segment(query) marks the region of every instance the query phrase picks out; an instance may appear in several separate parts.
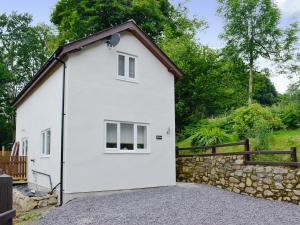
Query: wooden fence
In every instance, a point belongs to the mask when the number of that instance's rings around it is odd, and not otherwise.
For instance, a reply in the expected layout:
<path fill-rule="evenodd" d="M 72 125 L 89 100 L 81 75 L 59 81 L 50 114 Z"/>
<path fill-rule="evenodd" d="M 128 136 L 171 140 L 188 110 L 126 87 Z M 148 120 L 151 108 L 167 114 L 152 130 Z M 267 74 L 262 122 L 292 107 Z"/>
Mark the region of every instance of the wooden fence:
<path fill-rule="evenodd" d="M 181 148 L 176 147 L 176 157 L 181 157 L 202 156 L 206 156 L 229 155 L 244 155 L 244 161 L 245 165 L 260 165 L 281 166 L 285 166 L 300 167 L 300 164 L 297 160 L 297 151 L 296 147 L 293 147 L 289 150 L 274 150 L 254 151 L 250 151 L 249 139 L 239 142 L 225 144 L 221 144 L 206 146 L 197 146 Z M 251 155 L 269 155 L 271 154 L 286 154 L 290 155 L 291 161 L 289 162 L 283 162 L 263 161 L 251 161 Z M 217 148 L 229 147 L 232 146 L 244 146 L 244 151 L 236 152 L 217 152 Z M 211 152 L 207 153 L 208 150 L 211 150 Z"/>
<path fill-rule="evenodd" d="M 27 156 L 0 156 L 0 170 L 1 168 L 4 172 L 4 173 L 9 175 L 13 177 L 14 180 L 27 180 Z"/>
<path fill-rule="evenodd" d="M 12 225 L 13 223 L 13 218 L 16 214 L 16 212 L 12 207 L 13 202 L 12 197 L 12 178 L 9 176 L 5 175 L 1 175 L 0 178 L 0 225 Z"/>
<path fill-rule="evenodd" d="M 0 157 L 1 156 L 10 156 L 11 155 L 11 151 L 10 151 L 4 148 L 6 147 L 2 146 L 1 149 Z"/>

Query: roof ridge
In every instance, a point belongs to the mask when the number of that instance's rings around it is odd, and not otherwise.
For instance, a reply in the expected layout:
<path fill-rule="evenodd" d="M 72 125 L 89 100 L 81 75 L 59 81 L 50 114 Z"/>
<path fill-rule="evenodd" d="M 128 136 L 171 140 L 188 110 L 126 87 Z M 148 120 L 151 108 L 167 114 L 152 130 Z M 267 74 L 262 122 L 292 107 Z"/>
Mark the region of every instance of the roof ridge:
<path fill-rule="evenodd" d="M 27 95 L 38 82 L 46 76 L 47 72 L 57 64 L 57 58 L 61 58 L 70 53 L 80 49 L 88 45 L 92 44 L 109 36 L 115 33 L 122 32 L 128 30 L 140 41 L 141 41 L 148 50 L 154 55 L 167 67 L 168 71 L 174 74 L 177 79 L 183 79 L 183 73 L 165 53 L 161 50 L 145 32 L 140 29 L 134 20 L 131 19 L 119 25 L 111 27 L 66 44 L 59 47 L 54 52 L 47 61 L 38 71 L 28 83 L 21 91 L 17 96 L 11 105 L 17 106 Z"/>

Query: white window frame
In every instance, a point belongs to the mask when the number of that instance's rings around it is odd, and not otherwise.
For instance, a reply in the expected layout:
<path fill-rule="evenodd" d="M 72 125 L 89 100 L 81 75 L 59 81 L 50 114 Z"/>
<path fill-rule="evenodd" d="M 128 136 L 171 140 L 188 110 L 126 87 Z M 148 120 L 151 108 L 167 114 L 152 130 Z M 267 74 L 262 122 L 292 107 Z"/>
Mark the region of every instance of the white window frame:
<path fill-rule="evenodd" d="M 122 52 L 117 52 L 117 80 L 127 81 L 135 83 L 138 83 L 137 74 L 138 74 L 137 65 L 138 64 L 137 61 L 138 57 L 135 55 Z M 133 78 L 129 77 L 129 58 L 134 58 L 135 60 L 135 77 Z M 125 72 L 124 76 L 120 75 L 119 74 L 119 55 L 121 55 L 125 57 L 125 65 L 124 72 Z"/>
<path fill-rule="evenodd" d="M 22 156 L 27 156 L 28 154 L 28 139 L 29 138 L 26 137 L 22 138 L 22 150 L 21 148 L 22 152 Z M 26 147 L 26 153 L 25 150 L 25 145 Z"/>
<path fill-rule="evenodd" d="M 147 123 L 132 122 L 122 121 L 105 120 L 104 123 L 104 143 L 105 153 L 131 153 L 138 154 L 151 153 L 150 140 L 151 135 L 150 134 L 150 125 Z M 133 124 L 134 126 L 134 146 L 133 150 L 121 150 L 120 146 L 121 142 L 121 123 L 129 124 Z M 115 124 L 117 124 L 117 148 L 108 148 L 107 145 L 106 140 L 107 142 L 107 125 L 108 123 Z M 138 149 L 137 146 L 137 126 L 145 126 L 147 130 L 146 143 L 146 149 Z"/>
<path fill-rule="evenodd" d="M 51 143 L 52 137 L 51 139 L 52 134 L 51 133 L 52 133 L 50 128 L 48 128 L 42 131 L 41 132 L 41 157 L 48 158 L 46 157 L 50 157 L 51 153 Z M 48 147 L 46 147 L 48 142 L 47 141 L 47 132 L 50 132 L 50 140 L 49 154 L 46 153 L 46 148 Z M 43 142 L 43 137 L 45 134 L 45 142 Z"/>

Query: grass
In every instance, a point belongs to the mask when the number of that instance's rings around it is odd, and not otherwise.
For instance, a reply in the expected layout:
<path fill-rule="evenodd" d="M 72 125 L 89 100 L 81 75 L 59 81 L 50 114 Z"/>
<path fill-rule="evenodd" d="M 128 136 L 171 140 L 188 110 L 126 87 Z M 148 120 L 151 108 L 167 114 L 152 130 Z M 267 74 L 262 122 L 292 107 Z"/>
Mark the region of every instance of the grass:
<path fill-rule="evenodd" d="M 14 225 L 36 225 L 38 224 L 38 220 L 44 215 L 54 208 L 53 206 L 48 206 L 50 207 L 46 207 L 30 210 L 32 211 L 26 212 L 18 212 L 17 210 L 17 214 L 15 218 L 14 219 Z"/>
<path fill-rule="evenodd" d="M 297 156 L 299 163 L 300 161 L 300 129 L 296 129 L 298 130 L 285 130 L 275 131 L 271 139 L 271 144 L 270 149 L 273 150 L 288 150 L 292 147 L 296 147 L 297 149 Z M 259 155 L 255 157 L 255 160 L 260 161 L 290 161 L 290 155 Z M 244 147 L 242 146 L 235 146 L 231 147 L 217 148 L 217 152 L 233 152 L 244 151 Z M 191 143 L 192 137 L 190 137 L 186 139 L 177 143 L 178 148 L 179 147 L 190 147 Z M 250 142 L 250 149 L 251 147 L 251 140 Z M 210 153 L 210 150 L 206 151 Z"/>
<path fill-rule="evenodd" d="M 17 216 L 18 217 L 14 220 L 14 224 L 17 225 L 24 225 L 28 222 L 31 221 L 35 221 L 39 219 L 42 215 L 42 213 L 38 212 L 26 212 L 24 213 L 23 213 Z"/>

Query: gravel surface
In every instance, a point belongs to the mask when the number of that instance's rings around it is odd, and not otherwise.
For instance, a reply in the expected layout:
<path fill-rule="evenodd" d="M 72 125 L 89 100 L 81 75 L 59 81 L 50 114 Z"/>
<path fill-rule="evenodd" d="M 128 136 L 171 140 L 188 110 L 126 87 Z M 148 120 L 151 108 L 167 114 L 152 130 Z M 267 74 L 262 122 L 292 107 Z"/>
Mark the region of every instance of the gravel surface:
<path fill-rule="evenodd" d="M 159 225 L 243 225 L 289 225 L 300 224 L 300 206 L 289 203 L 266 200 L 233 193 L 207 185 L 185 184 L 178 184 L 177 186 L 171 187 L 164 187 L 139 190 L 132 192 L 112 194 L 112 195 L 99 196 L 76 199 L 66 204 L 62 207 L 52 210 L 37 223 L 40 225 L 83 225 L 87 224 L 100 225 L 148 225 L 152 224 Z"/>

